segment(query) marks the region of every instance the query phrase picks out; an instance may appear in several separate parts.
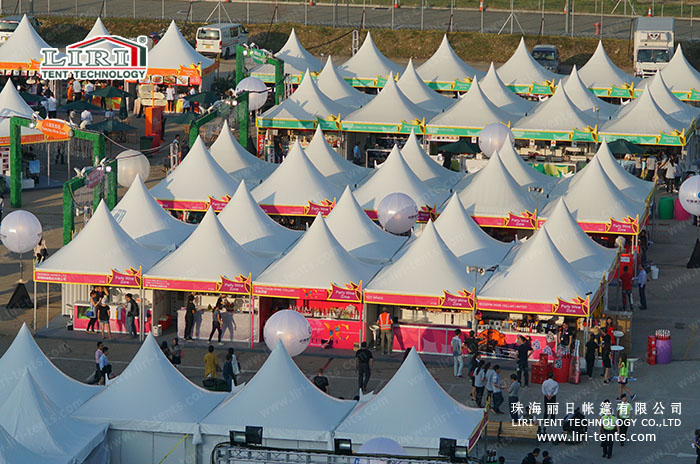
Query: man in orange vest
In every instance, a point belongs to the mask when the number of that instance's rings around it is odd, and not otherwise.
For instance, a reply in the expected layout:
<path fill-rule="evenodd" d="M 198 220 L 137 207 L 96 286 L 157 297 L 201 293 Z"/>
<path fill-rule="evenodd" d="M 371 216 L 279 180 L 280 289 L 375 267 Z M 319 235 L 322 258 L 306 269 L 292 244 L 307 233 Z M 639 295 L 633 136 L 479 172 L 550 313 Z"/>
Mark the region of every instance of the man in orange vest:
<path fill-rule="evenodd" d="M 393 333 L 392 328 L 393 320 L 390 314 L 385 309 L 379 316 L 377 323 L 380 328 L 380 339 L 381 347 L 383 354 L 388 355 L 392 354 L 393 344 Z"/>

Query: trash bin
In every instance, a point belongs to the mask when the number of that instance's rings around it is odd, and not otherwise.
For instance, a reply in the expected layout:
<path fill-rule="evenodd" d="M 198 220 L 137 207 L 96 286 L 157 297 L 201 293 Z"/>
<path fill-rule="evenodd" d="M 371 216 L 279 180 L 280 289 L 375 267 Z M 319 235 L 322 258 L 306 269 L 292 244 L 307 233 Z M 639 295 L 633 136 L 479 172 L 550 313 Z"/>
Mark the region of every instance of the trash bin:
<path fill-rule="evenodd" d="M 690 219 L 690 213 L 689 213 L 684 209 L 679 200 L 680 199 L 675 199 L 674 204 L 674 216 L 676 220 L 681 221 L 685 221 Z"/>
<path fill-rule="evenodd" d="M 659 199 L 658 208 L 659 218 L 661 219 L 670 220 L 674 218 L 674 199 L 670 197 L 664 197 Z"/>
<path fill-rule="evenodd" d="M 553 367 L 554 379 L 559 383 L 568 383 L 571 364 L 571 355 L 566 354 L 559 357 L 558 355 L 555 359 Z"/>
<path fill-rule="evenodd" d="M 225 380 L 217 378 L 208 378 L 203 380 L 203 384 L 204 388 L 210 391 L 219 392 L 229 392 L 228 384 Z"/>
<path fill-rule="evenodd" d="M 670 330 L 666 329 L 656 330 L 655 336 L 656 340 L 656 364 L 668 364 L 671 362 L 672 352 L 672 347 Z"/>
<path fill-rule="evenodd" d="M 140 143 L 139 148 L 141 151 L 153 149 L 153 143 L 154 137 L 152 136 L 141 136 L 140 139 Z"/>

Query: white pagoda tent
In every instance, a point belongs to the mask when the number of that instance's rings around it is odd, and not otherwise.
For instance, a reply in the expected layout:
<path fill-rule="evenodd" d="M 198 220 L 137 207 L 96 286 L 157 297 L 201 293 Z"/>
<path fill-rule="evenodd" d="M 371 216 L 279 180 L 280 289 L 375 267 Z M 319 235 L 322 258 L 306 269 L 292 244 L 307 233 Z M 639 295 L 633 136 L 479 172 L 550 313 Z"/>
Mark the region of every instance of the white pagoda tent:
<path fill-rule="evenodd" d="M 125 232 L 140 244 L 158 250 L 173 250 L 189 236 L 194 231 L 195 226 L 178 220 L 162 208 L 150 194 L 139 175 L 137 175 L 126 193 L 111 212 L 117 222 Z"/>
<path fill-rule="evenodd" d="M 383 389 L 371 399 L 355 408 L 335 430 L 335 437 L 352 439 L 353 445 L 362 444 L 376 437 L 386 437 L 399 443 L 410 456 L 436 456 L 441 438 L 455 439 L 460 446 L 469 446 L 474 444 L 481 432 L 486 420 L 486 414 L 483 409 L 467 407 L 453 399 L 438 383 L 426 368 L 413 347 L 402 365 Z"/>
<path fill-rule="evenodd" d="M 100 17 L 97 18 L 93 26 L 86 36 L 84 40 L 95 38 L 101 36 L 107 36 L 111 35 L 105 26 Z M 119 48 L 113 43 L 108 41 L 104 41 L 94 46 L 96 48 L 100 48 L 111 52 Z"/>
<path fill-rule="evenodd" d="M 354 56 L 349 59 L 343 64 L 338 66 L 338 70 L 341 76 L 346 79 L 350 78 L 357 79 L 375 79 L 379 77 L 385 77 L 391 74 L 399 74 L 402 68 L 382 54 L 373 42 L 370 31 L 368 31 L 363 43 Z"/>
<path fill-rule="evenodd" d="M 316 58 L 303 47 L 298 38 L 294 28 L 292 28 L 291 32 L 286 42 L 279 51 L 275 53 L 275 57 L 284 60 L 284 73 L 293 76 L 303 73 L 307 69 L 316 72 L 320 70 L 323 66 L 321 61 Z M 263 64 L 252 70 L 251 74 L 259 74 L 274 75 L 274 66 L 270 64 Z"/>
<path fill-rule="evenodd" d="M 16 440 L 0 425 L 0 450 L 3 450 L 0 454 L 0 464 L 34 463 L 51 464 L 73 464 L 74 460 L 64 456 L 48 456 L 40 455 L 31 451 L 22 445 Z"/>
<path fill-rule="evenodd" d="M 400 151 L 403 158 L 406 162 L 413 173 L 430 188 L 436 191 L 451 189 L 463 177 L 462 173 L 449 170 L 445 168 L 430 157 L 421 146 L 413 129 L 406 142 Z"/>
<path fill-rule="evenodd" d="M 614 185 L 621 191 L 631 199 L 635 201 L 646 201 L 650 194 L 654 188 L 654 183 L 639 178 L 635 176 L 621 166 L 610 150 L 607 143 L 604 140 L 596 153 L 595 157 Z M 572 185 L 576 180 L 577 176 L 573 176 Z"/>
<path fill-rule="evenodd" d="M 305 154 L 323 176 L 334 184 L 342 188 L 346 186 L 356 186 L 369 176 L 374 170 L 356 165 L 343 157 L 331 147 L 325 138 L 320 126 L 317 126 L 313 137 L 311 141 L 305 149 Z"/>
<path fill-rule="evenodd" d="M 365 105 L 372 99 L 372 95 L 361 92 L 350 85 L 340 75 L 333 63 L 332 57 L 328 56 L 326 63 L 321 72 L 318 74 L 316 82 L 318 89 L 335 102 L 349 108 L 357 109 Z"/>
<path fill-rule="evenodd" d="M 526 46 L 524 39 L 522 36 L 519 44 L 512 56 L 498 69 L 498 75 L 505 85 L 516 86 L 529 86 L 535 83 L 541 84 L 545 82 L 553 83 L 559 76 L 541 66 L 531 55 Z"/>
<path fill-rule="evenodd" d="M 221 224 L 233 238 L 237 242 L 246 250 L 257 255 L 276 257 L 281 255 L 302 235 L 302 231 L 288 229 L 275 221 L 263 211 L 250 194 L 244 182 L 242 182 L 224 209 L 219 213 L 218 218 Z"/>
<path fill-rule="evenodd" d="M 519 185 L 524 188 L 535 187 L 539 187 L 543 189 L 544 193 L 549 193 L 557 182 L 557 178 L 539 172 L 523 160 L 511 144 L 505 143 L 499 151 L 499 156 L 505 167 L 508 172 Z"/>
<path fill-rule="evenodd" d="M 269 163 L 252 154 L 242 147 L 233 135 L 225 119 L 221 130 L 215 141 L 209 148 L 211 155 L 214 159 L 230 176 L 239 181 L 244 180 L 252 187 L 268 177 L 276 168 L 277 164 Z"/>
<path fill-rule="evenodd" d="M 398 87 L 407 98 L 419 106 L 435 113 L 439 113 L 445 110 L 456 102 L 456 100 L 440 94 L 425 84 L 416 71 L 411 58 L 406 67 L 397 83 Z"/>
<path fill-rule="evenodd" d="M 492 61 L 487 73 L 479 82 L 480 88 L 484 94 L 495 106 L 504 111 L 520 117 L 533 112 L 536 107 L 536 103 L 525 99 L 519 96 L 508 88 L 500 77 Z"/>
<path fill-rule="evenodd" d="M 569 132 L 573 129 L 584 130 L 589 127 L 594 127 L 596 123 L 594 117 L 587 114 L 576 106 L 567 95 L 565 87 L 559 84 L 553 96 L 548 99 L 544 102 L 538 105 L 537 109 L 531 114 L 522 118 L 513 124 L 513 131 L 542 131 Z"/>
<path fill-rule="evenodd" d="M 672 117 L 685 125 L 685 127 L 690 127 L 693 120 L 696 120 L 700 114 L 700 109 L 682 102 L 668 89 L 660 72 L 643 82 L 645 88 L 643 92 L 649 92 L 655 102 L 665 115 Z M 627 104 L 618 108 L 616 115 L 618 118 L 634 110 L 637 106 L 640 99 L 635 99 Z"/>
<path fill-rule="evenodd" d="M 652 92 L 643 92 L 641 96 L 636 99 L 635 104 L 635 110 L 622 115 L 607 122 L 599 128 L 599 133 L 604 134 L 606 140 L 612 141 L 623 135 L 649 135 L 658 136 L 661 132 L 669 134 L 686 129 L 690 126 L 666 114 L 659 106 L 653 98 Z"/>
<path fill-rule="evenodd" d="M 596 112 L 595 108 L 598 108 L 597 113 L 598 125 L 608 120 L 621 106 L 609 103 L 595 96 L 591 90 L 589 90 L 581 80 L 576 65 L 574 65 L 569 76 L 562 79 L 561 83 L 567 95 L 576 107 L 592 118 L 596 120 Z"/>
<path fill-rule="evenodd" d="M 485 74 L 481 71 L 479 71 L 465 63 L 456 53 L 451 46 L 446 34 L 445 34 L 440 45 L 433 55 L 420 66 L 416 70 L 424 82 L 429 83 L 438 83 L 451 84 L 458 80 L 465 80 L 476 76 L 480 78 Z"/>
<path fill-rule="evenodd" d="M 170 24 L 166 32 L 158 42 L 148 53 L 148 69 L 171 70 L 175 73 L 182 67 L 200 66 L 202 75 L 202 88 L 208 89 L 213 79 L 211 72 L 216 66 L 216 62 L 212 59 L 206 57 L 196 51 L 182 35 L 174 20 Z"/>
<path fill-rule="evenodd" d="M 675 52 L 667 65 L 659 71 L 669 89 L 674 92 L 685 92 L 690 93 L 692 89 L 700 89 L 700 72 L 691 65 L 684 56 L 682 48 L 679 42 L 676 48 Z"/>
<path fill-rule="evenodd" d="M 45 48 L 50 48 L 50 45 L 41 38 L 39 34 L 29 21 L 26 15 L 23 15 L 17 27 L 10 37 L 4 42 L 0 48 L 0 59 L 3 69 L 27 69 L 30 63 L 36 64 L 36 72 L 43 57 L 41 50 Z"/>
<path fill-rule="evenodd" d="M 622 88 L 625 84 L 630 85 L 638 83 L 640 79 L 628 74 L 623 71 L 612 62 L 605 51 L 601 40 L 592 56 L 578 72 L 580 79 L 588 88 L 595 89 L 609 89 L 614 86 Z"/>
<path fill-rule="evenodd" d="M 10 117 L 17 116 L 29 119 L 33 117 L 34 110 L 26 103 L 17 90 L 11 78 L 8 78 L 0 94 L 0 138 L 9 138 L 10 134 Z M 43 141 L 43 134 L 38 130 L 25 127 L 21 129 L 23 143 L 29 139 L 32 141 Z"/>
<path fill-rule="evenodd" d="M 406 241 L 406 237 L 394 235 L 383 230 L 375 223 L 369 217 L 357 202 L 349 187 L 346 187 L 337 204 L 326 218 L 327 226 L 338 241 L 352 256 L 368 263 L 386 263 Z"/>

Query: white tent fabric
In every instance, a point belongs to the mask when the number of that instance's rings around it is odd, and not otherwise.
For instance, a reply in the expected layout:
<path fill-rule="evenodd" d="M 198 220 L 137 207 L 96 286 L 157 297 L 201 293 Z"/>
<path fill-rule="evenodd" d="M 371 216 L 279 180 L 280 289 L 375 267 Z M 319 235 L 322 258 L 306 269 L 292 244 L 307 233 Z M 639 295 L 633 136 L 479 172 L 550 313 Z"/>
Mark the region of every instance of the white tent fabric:
<path fill-rule="evenodd" d="M 689 92 L 693 89 L 700 89 L 700 72 L 691 65 L 684 56 L 682 48 L 679 42 L 676 48 L 675 52 L 669 62 L 663 69 L 659 71 L 669 89 L 673 91 L 684 92 Z"/>
<path fill-rule="evenodd" d="M 480 298 L 522 302 L 543 303 L 557 304 L 557 297 L 569 302 L 578 297 L 585 298 L 587 292 L 597 293 L 600 283 L 600 279 L 589 278 L 576 271 L 572 265 L 568 263 L 554 244 L 546 229 L 539 229 L 528 241 L 527 247 L 514 263 L 505 270 L 498 270 L 481 289 Z M 547 286 L 541 283 L 547 281 Z"/>
<path fill-rule="evenodd" d="M 349 187 L 346 188 L 337 204 L 326 218 L 327 226 L 341 245 L 354 257 L 369 263 L 386 263 L 406 241 L 406 237 L 393 235 L 383 230 L 375 223 L 369 217 L 357 202 Z"/>
<path fill-rule="evenodd" d="M 285 349 L 283 343 L 279 342 L 255 376 L 237 393 L 222 403 L 201 421 L 202 434 L 228 436 L 229 430 L 242 430 L 251 423 L 264 428 L 264 439 L 281 440 L 296 440 L 309 442 L 332 443 L 332 431 L 353 408 L 357 403 L 353 401 L 337 399 L 324 393 L 313 384 L 296 365 Z"/>
<path fill-rule="evenodd" d="M 386 437 L 409 449 L 431 449 L 434 455 L 439 447 L 440 438 L 451 438 L 457 440 L 458 445 L 466 445 L 470 436 L 480 425 L 484 419 L 484 410 L 466 407 L 449 396 L 427 370 L 414 348 L 412 348 L 402 365 L 383 389 L 375 396 L 352 411 L 335 430 L 335 438 L 350 438 L 354 444 L 362 444 L 375 437 Z"/>
<path fill-rule="evenodd" d="M 672 117 L 685 125 L 685 127 L 690 127 L 692 121 L 700 116 L 700 109 L 684 103 L 675 96 L 668 88 L 665 83 L 661 73 L 656 73 L 653 77 L 644 81 L 642 85 L 645 87 L 644 92 L 650 92 L 653 99 L 665 115 Z M 640 99 L 635 99 L 627 104 L 618 108 L 616 115 L 618 118 L 634 110 L 638 104 Z"/>
<path fill-rule="evenodd" d="M 641 96 L 636 99 L 635 104 L 635 110 L 627 113 L 617 118 L 611 120 L 601 126 L 598 132 L 606 134 L 612 134 L 614 137 L 607 137 L 608 140 L 615 140 L 614 135 L 625 135 L 629 134 L 634 135 L 640 134 L 645 135 L 657 135 L 661 132 L 668 134 L 672 133 L 676 130 L 683 130 L 687 125 L 666 114 L 658 105 L 655 101 L 651 92 L 643 92 Z"/>
<path fill-rule="evenodd" d="M 240 275 L 246 276 L 250 273 L 254 280 L 272 260 L 251 254 L 235 241 L 222 225 L 211 207 L 189 238 L 176 250 L 168 255 L 144 273 L 144 277 L 159 279 L 193 280 L 211 282 L 220 282 L 222 277 L 233 280 Z"/>
<path fill-rule="evenodd" d="M 488 268 L 500 263 L 513 245 L 512 243 L 505 243 L 491 237 L 482 229 L 476 223 L 466 212 L 456 192 L 447 203 L 443 211 L 435 222 L 435 228 L 449 249 L 467 266 L 473 266 Z"/>
<path fill-rule="evenodd" d="M 456 127 L 461 128 L 482 128 L 489 124 L 499 122 L 506 124 L 517 119 L 517 117 L 491 102 L 486 96 L 482 90 L 479 83 L 475 77 L 472 82 L 469 90 L 450 107 L 430 120 L 428 126 Z M 509 89 L 504 91 L 512 93 Z M 520 98 L 514 94 L 515 98 Z"/>
<path fill-rule="evenodd" d="M 611 61 L 606 52 L 600 40 L 593 55 L 579 71 L 579 76 L 582 82 L 589 88 L 607 89 L 613 86 L 617 87 L 621 87 L 626 84 L 636 84 L 641 80 L 624 72 Z"/>
<path fill-rule="evenodd" d="M 166 32 L 158 42 L 148 53 L 148 64 L 149 68 L 162 69 L 177 69 L 181 66 L 188 67 L 195 65 L 201 64 L 202 71 L 214 64 L 214 60 L 205 57 L 196 51 L 183 37 L 174 20 L 170 24 Z"/>
<path fill-rule="evenodd" d="M 94 38 L 100 36 L 107 36 L 111 35 L 105 26 L 100 17 L 98 17 L 95 22 L 93 26 L 86 36 L 84 40 Z M 103 42 L 94 46 L 94 48 L 100 48 L 111 52 L 112 51 L 118 48 L 116 45 L 111 42 Z"/>
<path fill-rule="evenodd" d="M 73 464 L 73 460 L 66 457 L 56 456 L 48 456 L 36 454 L 25 447 L 18 442 L 0 425 L 0 450 L 3 450 L 0 454 L 0 464 L 34 463 L 51 464 Z"/>
<path fill-rule="evenodd" d="M 466 211 L 472 216 L 507 217 L 509 213 L 520 215 L 527 211 L 534 212 L 536 205 L 533 199 L 516 181 L 506 168 L 499 153 L 495 152 L 484 168 L 478 171 L 466 187 L 459 192 L 459 197 Z"/>
<path fill-rule="evenodd" d="M 374 171 L 371 169 L 359 166 L 347 160 L 334 150 L 326 140 L 320 126 L 317 126 L 316 130 L 312 139 L 305 149 L 305 152 L 308 158 L 320 172 L 324 176 L 334 184 L 342 188 L 346 186 L 355 186 Z"/>
<path fill-rule="evenodd" d="M 110 429 L 149 432 L 191 434 L 197 431 L 199 422 L 227 397 L 227 393 L 210 392 L 193 384 L 171 364 L 160 349 L 155 338 L 150 332 L 134 357 L 121 374 L 117 375 L 107 388 L 84 404 L 74 413 L 72 417 L 100 423 L 109 421 Z M 177 413 L 167 413 L 177 406 Z"/>
<path fill-rule="evenodd" d="M 173 250 L 189 236 L 195 229 L 194 225 L 185 223 L 176 219 L 159 205 L 146 188 L 146 187 L 138 174 L 124 196 L 111 212 L 117 222 L 125 232 L 140 244 L 158 250 Z"/>
<path fill-rule="evenodd" d="M 5 397 L 0 407 L 0 425 L 21 444 L 31 451 L 41 455 L 67 458 L 68 462 L 83 463 L 94 449 L 104 441 L 108 427 L 107 423 L 98 424 L 88 423 L 69 417 L 65 410 L 52 401 L 39 386 L 30 371 L 30 366 L 27 366 L 24 373 L 11 393 Z"/>
<path fill-rule="evenodd" d="M 533 83 L 554 82 L 558 75 L 547 70 L 534 60 L 527 48 L 524 39 L 522 36 L 519 44 L 512 56 L 498 69 L 498 75 L 505 85 L 530 85 Z"/>
<path fill-rule="evenodd" d="M 350 122 L 362 123 L 393 124 L 399 125 L 404 121 L 412 124 L 415 120 L 429 119 L 437 113 L 414 104 L 399 88 L 391 74 L 384 87 L 371 101 L 361 108 L 351 113 L 343 119 L 343 123 Z"/>
<path fill-rule="evenodd" d="M 514 130 L 531 130 L 558 131 L 569 132 L 573 129 L 584 129 L 595 126 L 595 118 L 587 114 L 576 106 L 568 96 L 564 86 L 559 85 L 556 90 L 553 96 L 541 103 L 533 113 L 524 117 L 513 124 Z"/>
<path fill-rule="evenodd" d="M 27 326 L 23 323 L 12 343 L 0 359 L 0 370 L 3 374 L 3 380 L 0 384 L 0 394 L 1 398 L 7 398 L 23 375 L 26 368 L 30 367 L 33 376 L 37 383 L 42 386 L 47 395 L 58 408 L 70 407 L 74 408 L 83 403 L 101 391 L 103 387 L 88 385 L 75 380 L 65 374 L 50 361 L 35 342 Z"/>
<path fill-rule="evenodd" d="M 481 71 L 479 71 L 465 63 L 455 52 L 448 41 L 447 34 L 445 34 L 440 45 L 433 55 L 420 66 L 416 70 L 424 82 L 438 82 L 451 83 L 457 80 L 463 80 L 476 76 L 480 78 L 485 74 Z"/>
<path fill-rule="evenodd" d="M 447 108 L 455 103 L 455 99 L 444 96 L 440 94 L 425 84 L 416 71 L 411 58 L 397 83 L 398 87 L 408 99 L 420 107 L 436 113 L 442 112 Z"/>
<path fill-rule="evenodd" d="M 13 116 L 18 116 L 26 118 L 32 118 L 34 110 L 30 107 L 20 95 L 15 86 L 11 78 L 8 78 L 0 94 L 0 116 L 4 119 Z M 23 127 L 22 132 L 27 133 L 28 129 Z M 8 123 L 6 132 L 9 136 L 9 125 Z M 37 130 L 33 132 L 39 133 Z"/>
<path fill-rule="evenodd" d="M 331 56 L 328 56 L 326 63 L 322 70 L 317 77 L 316 83 L 320 91 L 337 103 L 346 107 L 356 109 L 362 107 L 372 99 L 372 95 L 361 92 L 350 85 L 341 77 L 333 63 Z"/>
<path fill-rule="evenodd" d="M 569 76 L 563 79 L 561 83 L 567 95 L 575 105 L 593 119 L 597 118 L 594 108 L 598 108 L 598 125 L 607 120 L 620 108 L 620 106 L 609 103 L 595 96 L 585 85 L 580 78 L 576 65 L 574 65 Z"/>
<path fill-rule="evenodd" d="M 263 113 L 260 117 L 265 120 L 275 120 L 273 119 L 300 121 L 317 121 L 318 118 L 325 119 L 332 115 L 338 116 L 339 115 L 346 116 L 353 110 L 336 102 L 320 91 L 307 69 L 300 84 L 294 93 L 278 105 L 271 108 Z"/>
<path fill-rule="evenodd" d="M 307 205 L 309 201 L 318 204 L 325 200 L 332 200 L 338 197 L 342 190 L 323 176 L 310 160 L 297 140 L 292 147 L 286 157 L 276 170 L 262 183 L 252 190 L 252 195 L 259 204 L 270 205 Z"/>
<path fill-rule="evenodd" d="M 323 217 L 319 214 L 307 231 L 284 256 L 270 265 L 256 280 L 256 284 L 289 286 L 304 288 L 330 288 L 331 284 L 341 286 L 350 283 L 368 282 L 376 273 L 379 269 L 379 265 L 366 263 L 352 256 L 339 242 L 330 231 Z"/>
<path fill-rule="evenodd" d="M 244 180 L 252 186 L 256 185 L 266 178 L 276 169 L 277 165 L 265 161 L 252 154 L 243 148 L 233 135 L 225 119 L 221 130 L 216 140 L 209 149 L 212 157 L 230 176 L 239 181 Z"/>
<path fill-rule="evenodd" d="M 474 284 L 474 277 L 467 274 L 466 268 L 462 261 L 451 251 L 438 233 L 432 221 L 428 222 L 419 236 L 413 240 L 394 262 L 384 267 L 366 286 L 366 291 L 371 291 L 407 295 L 436 296 L 443 296 L 445 291 L 456 295 L 463 290 L 471 291 Z"/>
<path fill-rule="evenodd" d="M 557 182 L 557 178 L 541 173 L 525 162 L 515 150 L 513 146 L 509 144 L 504 144 L 499 151 L 499 156 L 506 169 L 519 185 L 524 188 L 533 187 L 542 187 L 545 193 L 550 192 Z"/>
<path fill-rule="evenodd" d="M 24 14 L 16 29 L 0 48 L 0 62 L 7 63 L 29 63 L 31 59 L 38 62 L 42 62 L 42 56 L 41 49 L 50 47 L 40 36 Z"/>
<path fill-rule="evenodd" d="M 187 155 L 178 167 L 149 191 L 155 199 L 169 200 L 209 201 L 210 197 L 217 199 L 222 199 L 233 194 L 239 183 L 233 178 L 218 164 L 204 144 L 199 135 Z"/>
<path fill-rule="evenodd" d="M 536 108 L 537 103 L 524 99 L 513 92 L 506 86 L 497 72 L 492 61 L 489 68 L 485 76 L 479 80 L 479 85 L 482 91 L 489 100 L 500 109 L 517 116 L 523 116 L 532 112 Z"/>
<path fill-rule="evenodd" d="M 224 209 L 219 213 L 218 218 L 224 228 L 239 244 L 249 252 L 263 256 L 280 256 L 302 235 L 301 231 L 289 229 L 277 223 L 260 208 L 247 189 L 246 185 L 242 182 Z"/>
<path fill-rule="evenodd" d="M 122 272 L 129 269 L 139 269 L 146 270 L 166 254 L 166 250 L 155 250 L 139 244 L 121 228 L 102 200 L 93 216 L 78 235 L 68 244 L 58 250 L 36 268 L 38 271 L 53 272 L 111 275 L 113 270 Z"/>
<path fill-rule="evenodd" d="M 413 199 L 419 209 L 424 206 L 433 206 L 441 204 L 449 194 L 445 191 L 436 191 L 431 189 L 417 177 L 406 162 L 397 146 L 395 145 L 390 154 L 380 168 L 358 188 L 354 191 L 355 197 L 365 211 L 376 211 L 379 204 L 388 194 L 396 192 L 404 193 Z"/>
<path fill-rule="evenodd" d="M 320 70 L 323 66 L 321 62 L 304 48 L 300 42 L 294 29 L 293 28 L 286 42 L 279 51 L 275 53 L 275 57 L 280 58 L 284 61 L 284 74 L 295 75 L 303 73 L 307 68 L 315 72 Z M 274 66 L 270 64 L 262 64 L 252 71 L 253 74 L 274 74 Z"/>
<path fill-rule="evenodd" d="M 645 201 L 654 188 L 654 183 L 640 179 L 632 174 L 621 166 L 610 150 L 607 143 L 604 140 L 596 153 L 595 157 L 599 162 L 605 172 L 616 187 L 631 199 L 635 201 Z M 578 176 L 574 176 L 571 184 L 575 183 Z"/>
<path fill-rule="evenodd" d="M 339 74 L 345 78 L 372 79 L 379 77 L 385 77 L 391 74 L 399 74 L 402 70 L 400 66 L 393 62 L 380 52 L 372 40 L 371 33 L 368 31 L 363 43 L 354 56 L 338 67 Z"/>
<path fill-rule="evenodd" d="M 462 174 L 445 168 L 431 158 L 423 149 L 414 131 L 412 130 L 406 142 L 400 151 L 403 158 L 415 175 L 429 187 L 435 191 L 448 190 L 461 180 Z"/>

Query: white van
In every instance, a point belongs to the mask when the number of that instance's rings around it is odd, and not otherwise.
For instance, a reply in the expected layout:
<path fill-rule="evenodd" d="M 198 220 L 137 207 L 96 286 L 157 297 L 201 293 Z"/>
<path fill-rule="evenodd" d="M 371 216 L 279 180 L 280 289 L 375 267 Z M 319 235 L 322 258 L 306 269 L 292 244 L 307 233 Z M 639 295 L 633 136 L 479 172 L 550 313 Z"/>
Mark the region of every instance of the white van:
<path fill-rule="evenodd" d="M 223 57 L 228 57 L 235 54 L 236 46 L 240 44 L 245 44 L 248 40 L 248 32 L 243 25 L 232 23 L 219 23 L 200 27 L 197 31 L 196 38 L 196 51 L 205 54 L 221 55 Z"/>

